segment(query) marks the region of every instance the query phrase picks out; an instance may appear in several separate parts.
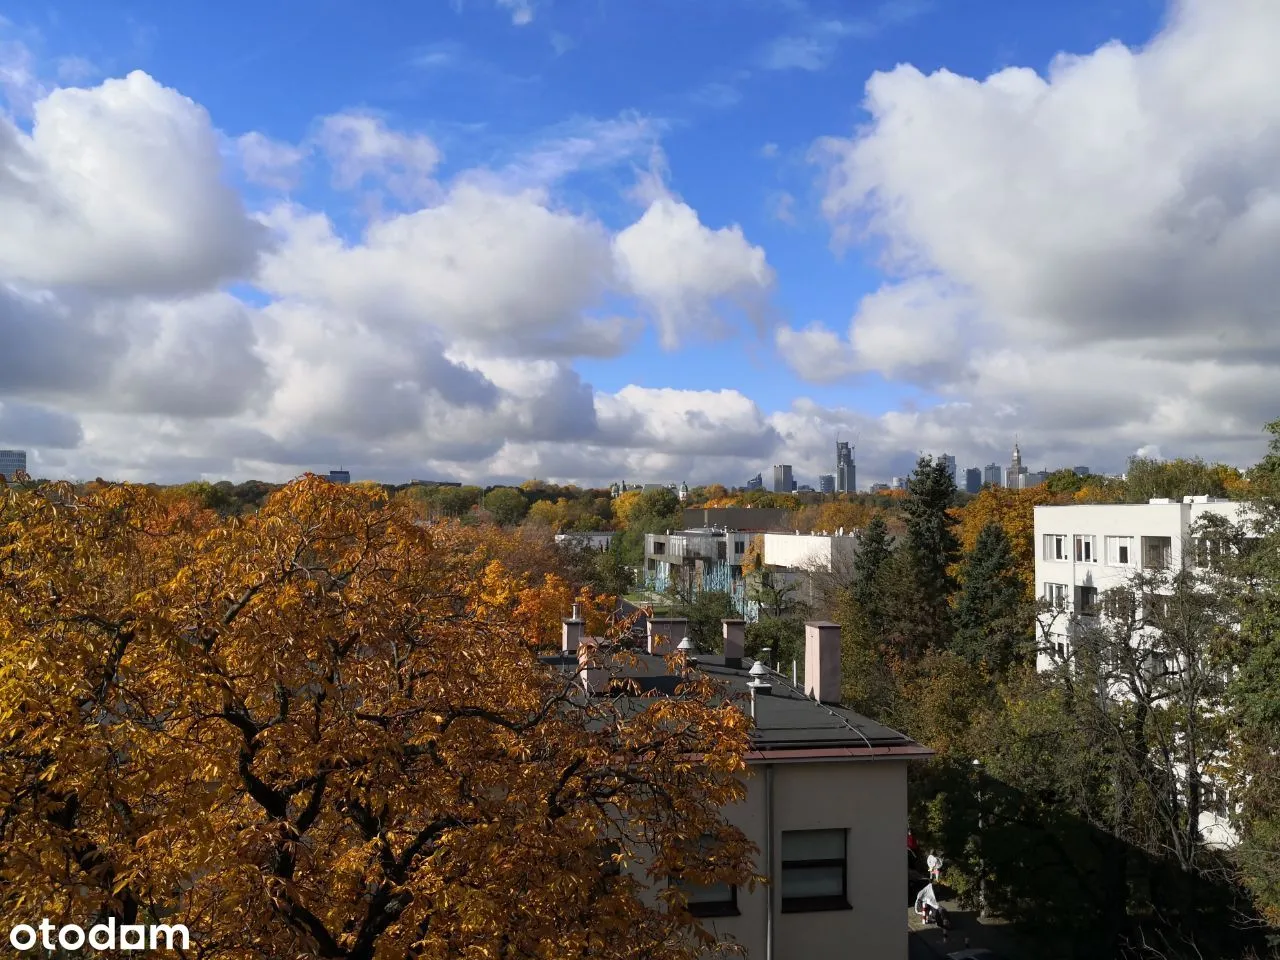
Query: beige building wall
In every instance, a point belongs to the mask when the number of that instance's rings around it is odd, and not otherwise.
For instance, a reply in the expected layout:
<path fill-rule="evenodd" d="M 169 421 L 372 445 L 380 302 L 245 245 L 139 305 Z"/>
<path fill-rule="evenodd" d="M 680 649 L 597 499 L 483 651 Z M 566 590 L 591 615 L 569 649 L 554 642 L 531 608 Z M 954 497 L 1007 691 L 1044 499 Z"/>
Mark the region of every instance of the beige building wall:
<path fill-rule="evenodd" d="M 907 904 L 906 834 L 907 830 L 907 760 L 888 759 L 774 763 L 772 852 L 774 960 L 835 960 L 839 958 L 906 959 L 908 946 L 904 914 Z M 781 835 L 784 830 L 847 829 L 847 892 L 851 909 L 795 913 L 781 913 Z M 738 916 L 705 918 L 701 923 L 718 936 L 743 944 L 750 960 L 765 960 L 770 889 L 760 885 L 753 892 L 741 887 L 737 892 Z M 756 763 L 748 783 L 746 800 L 728 811 L 728 817 L 765 853 L 766 783 L 765 764 Z"/>

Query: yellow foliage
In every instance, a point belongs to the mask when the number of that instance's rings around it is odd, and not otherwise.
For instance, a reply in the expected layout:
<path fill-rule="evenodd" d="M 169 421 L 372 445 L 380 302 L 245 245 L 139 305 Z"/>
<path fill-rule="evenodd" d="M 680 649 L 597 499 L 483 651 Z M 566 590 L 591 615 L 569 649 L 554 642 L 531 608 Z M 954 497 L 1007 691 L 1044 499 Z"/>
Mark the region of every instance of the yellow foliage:
<path fill-rule="evenodd" d="M 986 486 L 963 507 L 951 511 L 960 520 L 957 531 L 964 553 L 972 551 L 983 528 L 992 520 L 1001 526 L 1009 540 L 1018 577 L 1023 582 L 1028 600 L 1034 600 L 1036 593 L 1034 579 L 1035 546 L 1034 541 L 1034 506 L 1062 502 L 1059 498 L 1042 485 L 1026 489 Z"/>
<path fill-rule="evenodd" d="M 153 915 L 190 928 L 194 954 L 212 960 L 319 957 L 341 960 L 433 960 L 469 956 L 693 960 L 711 941 L 684 910 L 659 911 L 641 897 L 634 877 L 609 877 L 602 840 L 618 837 L 625 857 L 702 882 L 748 883 L 752 850 L 719 811 L 742 798 L 749 721 L 706 676 L 624 718 L 607 698 L 566 697 L 566 678 L 538 661 L 535 648 L 568 607 L 567 584 L 549 575 L 514 577 L 500 553 L 519 553 L 519 537 L 444 523 L 426 525 L 379 490 L 337 486 L 311 476 L 284 487 L 251 516 L 226 520 L 189 502 L 127 485 L 104 485 L 84 495 L 65 485 L 0 490 L 0 886 L 0 927 L 47 918 L 113 917 L 118 925 Z M 704 834 L 719 845 L 715 869 L 687 857 Z M 595 630 L 603 613 L 584 595 Z"/>

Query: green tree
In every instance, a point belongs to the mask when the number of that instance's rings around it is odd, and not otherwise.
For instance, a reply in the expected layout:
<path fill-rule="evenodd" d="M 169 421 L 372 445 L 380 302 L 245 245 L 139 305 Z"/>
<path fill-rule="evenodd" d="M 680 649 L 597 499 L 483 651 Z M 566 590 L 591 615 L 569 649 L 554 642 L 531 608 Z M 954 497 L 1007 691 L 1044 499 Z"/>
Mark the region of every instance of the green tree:
<path fill-rule="evenodd" d="M 1076 494 L 1085 487 L 1089 477 L 1077 475 L 1071 468 L 1064 468 L 1054 472 L 1045 479 L 1044 486 L 1052 493 L 1056 495 L 1067 494 Z"/>
<path fill-rule="evenodd" d="M 957 521 L 950 511 L 956 496 L 956 487 L 944 461 L 922 456 L 909 480 L 903 509 L 906 531 L 903 547 L 910 570 L 918 615 L 903 623 L 904 652 L 909 656 L 919 655 L 925 650 L 947 648 L 950 637 L 950 598 L 956 586 L 950 571 L 959 559 L 960 547 L 954 528 Z"/>
<path fill-rule="evenodd" d="M 1125 475 L 1126 497 L 1130 502 L 1143 503 L 1152 498 L 1165 498 L 1180 499 L 1189 495 L 1227 496 L 1229 482 L 1239 479 L 1239 470 L 1222 464 L 1208 464 L 1200 458 L 1165 460 L 1145 458 L 1132 458 Z"/>
<path fill-rule="evenodd" d="M 1030 652 L 1033 640 L 1030 608 L 1024 601 L 1022 586 L 1017 576 L 1010 544 L 1002 526 L 993 521 L 988 523 L 981 531 L 974 549 L 965 560 L 962 587 L 954 614 L 955 632 L 951 648 L 973 664 L 984 664 L 993 674 L 1003 675 Z"/>
<path fill-rule="evenodd" d="M 1239 667 L 1229 690 L 1229 701 L 1238 727 L 1230 762 L 1236 773 L 1235 796 L 1240 802 L 1240 843 L 1233 854 L 1256 901 L 1274 925 L 1280 926 L 1280 815 L 1280 419 L 1267 424 L 1270 441 L 1268 455 L 1248 473 L 1254 497 L 1252 514 L 1242 529 L 1228 532 L 1237 541 L 1232 551 L 1238 559 L 1229 570 L 1240 622 L 1236 657 Z"/>
<path fill-rule="evenodd" d="M 483 506 L 500 525 L 507 526 L 519 523 L 528 511 L 529 504 L 519 489 L 508 487 L 496 487 L 484 495 Z"/>

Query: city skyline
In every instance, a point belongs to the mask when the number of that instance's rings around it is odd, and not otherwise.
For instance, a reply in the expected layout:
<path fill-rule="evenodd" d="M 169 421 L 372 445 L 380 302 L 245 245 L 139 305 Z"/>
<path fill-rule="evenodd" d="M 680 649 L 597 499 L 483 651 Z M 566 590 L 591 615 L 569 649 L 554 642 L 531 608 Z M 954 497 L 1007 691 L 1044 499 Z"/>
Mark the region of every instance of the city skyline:
<path fill-rule="evenodd" d="M 1261 453 L 1280 335 L 1265 305 L 1274 300 L 1279 228 L 1260 206 L 1275 189 L 1280 112 L 1269 52 L 1280 40 L 1280 7 L 1241 0 L 1037 6 L 982 0 L 964 6 L 880 0 L 853 9 L 834 0 L 621 8 L 582 0 L 395 4 L 385 17 L 338 3 L 300 15 L 285 5 L 201 6 L 66 0 L 55 15 L 35 0 L 12 0 L 0 22 L 0 184 L 0 221 L 10 225 L 0 249 L 0 447 L 28 449 L 33 474 L 175 482 L 199 478 L 279 480 L 336 466 L 389 481 L 425 474 L 462 482 L 514 482 L 532 475 L 593 486 L 641 474 L 723 483 L 786 460 L 807 480 L 832 472 L 832 436 L 857 437 L 859 488 L 909 473 L 918 449 L 946 449 L 961 464 L 1007 463 L 1009 436 L 1034 437 L 1037 464 L 1082 463 L 1115 472 L 1133 454 L 1252 463 Z M 1231 71 L 1187 67 L 1215 63 L 1227 49 Z"/>

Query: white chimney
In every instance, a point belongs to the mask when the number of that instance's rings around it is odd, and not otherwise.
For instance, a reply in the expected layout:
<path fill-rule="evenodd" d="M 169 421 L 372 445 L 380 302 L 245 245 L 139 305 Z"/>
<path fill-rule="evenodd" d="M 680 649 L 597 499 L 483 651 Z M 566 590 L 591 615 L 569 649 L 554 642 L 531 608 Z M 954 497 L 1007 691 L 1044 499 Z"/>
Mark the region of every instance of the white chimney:
<path fill-rule="evenodd" d="M 841 699 L 841 655 L 840 628 L 837 623 L 826 621 L 812 621 L 805 624 L 805 693 L 823 703 L 838 705 Z"/>
<path fill-rule="evenodd" d="M 608 671 L 605 665 L 605 660 L 600 638 L 592 637 L 584 637 L 577 650 L 580 678 L 585 691 L 589 694 L 605 692 L 608 682 Z"/>
<path fill-rule="evenodd" d="M 576 653 L 579 648 L 579 644 L 582 639 L 584 630 L 584 623 L 581 618 L 579 604 L 575 603 L 572 610 L 572 616 L 562 620 L 562 653 L 568 655 Z"/>
<path fill-rule="evenodd" d="M 687 619 L 681 618 L 651 618 L 648 622 L 648 637 L 647 652 L 654 655 L 665 656 L 674 652 L 678 643 L 687 634 Z"/>
<path fill-rule="evenodd" d="M 724 643 L 724 650 L 725 666 L 731 668 L 741 668 L 745 647 L 745 620 L 739 619 L 723 619 L 722 624 Z"/>

